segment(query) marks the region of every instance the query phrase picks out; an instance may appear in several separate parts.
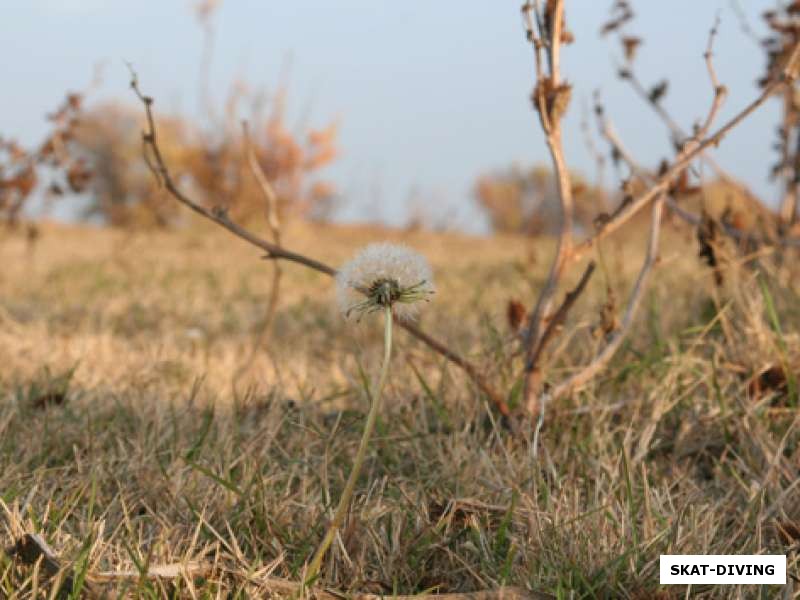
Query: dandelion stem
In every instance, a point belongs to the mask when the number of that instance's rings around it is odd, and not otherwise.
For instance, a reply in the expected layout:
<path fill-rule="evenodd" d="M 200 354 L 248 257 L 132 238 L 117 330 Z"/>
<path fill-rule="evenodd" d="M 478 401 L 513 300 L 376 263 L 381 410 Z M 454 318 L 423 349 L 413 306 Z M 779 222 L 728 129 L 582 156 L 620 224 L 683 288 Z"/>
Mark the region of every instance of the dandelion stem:
<path fill-rule="evenodd" d="M 375 426 L 380 407 L 382 392 L 387 378 L 392 346 L 392 330 L 393 318 L 391 306 L 387 305 L 384 309 L 385 328 L 384 333 L 384 355 L 376 388 L 370 396 L 371 404 L 358 450 L 349 476 L 330 525 L 307 570 L 305 582 L 307 586 L 315 579 L 319 572 L 323 558 L 333 541 L 338 530 L 342 525 L 350 504 L 365 457 L 369 441 Z"/>

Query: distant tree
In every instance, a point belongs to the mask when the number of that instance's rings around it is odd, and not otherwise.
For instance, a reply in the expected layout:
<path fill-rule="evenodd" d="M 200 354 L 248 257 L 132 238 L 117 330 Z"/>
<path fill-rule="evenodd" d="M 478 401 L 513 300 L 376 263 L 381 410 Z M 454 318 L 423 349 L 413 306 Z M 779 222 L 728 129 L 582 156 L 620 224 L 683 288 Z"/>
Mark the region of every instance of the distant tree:
<path fill-rule="evenodd" d="M 115 104 L 102 104 L 88 111 L 74 135 L 77 151 L 93 171 L 90 202 L 84 216 L 98 216 L 110 225 L 170 225 L 181 214 L 172 203 L 162 201 L 157 182 L 141 157 L 141 116 L 128 107 Z M 172 117 L 160 119 L 161 147 L 165 159 L 182 179 L 209 204 L 226 209 L 239 218 L 247 219 L 263 212 L 263 202 L 248 171 L 241 123 L 234 99 L 229 102 L 227 118 L 223 124 L 204 129 L 184 118 Z M 251 142 L 259 164 L 277 193 L 281 215 L 291 214 L 303 218 L 323 219 L 330 215 L 335 190 L 331 184 L 317 178 L 317 172 L 335 159 L 337 153 L 335 124 L 319 130 L 310 130 L 301 135 L 291 133 L 285 125 L 282 109 L 277 108 L 269 115 L 250 124 Z"/>
<path fill-rule="evenodd" d="M 542 165 L 536 165 L 530 168 L 515 166 L 505 170 L 480 176 L 475 185 L 475 196 L 479 205 L 488 217 L 494 232 L 535 234 L 556 233 L 559 225 L 558 192 L 552 168 Z M 589 228 L 596 216 L 605 210 L 607 199 L 604 191 L 589 184 L 580 176 L 572 174 L 572 189 L 576 204 L 575 226 Z"/>

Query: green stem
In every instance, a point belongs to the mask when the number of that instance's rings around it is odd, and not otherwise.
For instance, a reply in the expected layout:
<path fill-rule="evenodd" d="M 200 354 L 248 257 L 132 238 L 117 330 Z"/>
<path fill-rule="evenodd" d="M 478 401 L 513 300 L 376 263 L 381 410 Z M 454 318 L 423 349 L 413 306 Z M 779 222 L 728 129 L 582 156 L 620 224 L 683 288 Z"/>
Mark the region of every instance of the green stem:
<path fill-rule="evenodd" d="M 392 346 L 392 327 L 393 319 L 391 307 L 387 305 L 385 312 L 384 354 L 378 381 L 374 394 L 371 394 L 371 404 L 360 443 L 353 466 L 341 496 L 332 521 L 306 572 L 305 585 L 309 584 L 315 579 L 319 572 L 323 558 L 333 541 L 338 530 L 342 525 L 350 504 L 361 469 L 365 458 L 369 440 L 374 429 L 379 411 L 382 393 L 387 378 Z"/>

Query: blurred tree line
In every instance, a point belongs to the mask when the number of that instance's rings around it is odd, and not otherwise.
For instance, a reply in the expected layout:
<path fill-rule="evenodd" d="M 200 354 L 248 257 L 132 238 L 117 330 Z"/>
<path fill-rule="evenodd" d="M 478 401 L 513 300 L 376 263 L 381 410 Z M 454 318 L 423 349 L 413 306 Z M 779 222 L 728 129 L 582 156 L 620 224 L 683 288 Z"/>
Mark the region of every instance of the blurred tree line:
<path fill-rule="evenodd" d="M 550 166 L 538 165 L 526 168 L 516 165 L 509 168 L 479 176 L 475 185 L 475 196 L 479 206 L 487 215 L 493 232 L 529 234 L 554 234 L 558 232 L 559 222 L 557 182 Z M 591 185 L 578 174 L 572 174 L 576 227 L 588 229 L 599 212 L 607 209 L 607 194 L 603 189 Z"/>
<path fill-rule="evenodd" d="M 0 218 L 12 224 L 20 219 L 26 204 L 38 195 L 45 203 L 75 201 L 75 216 L 96 219 L 111 226 L 172 226 L 186 216 L 175 203 L 164 197 L 142 154 L 143 116 L 139 108 L 117 103 L 102 103 L 86 109 L 82 94 L 69 94 L 63 105 L 49 117 L 51 131 L 41 145 L 27 149 L 15 141 L 0 138 Z M 239 108 L 245 94 L 239 90 L 229 98 L 223 121 L 204 128 L 186 117 L 168 116 L 159 119 L 160 145 L 165 159 L 181 182 L 208 204 L 225 209 L 234 217 L 245 220 L 264 213 L 263 199 L 248 168 L 246 140 Z M 269 112 L 253 109 L 248 119 L 248 142 L 277 195 L 279 213 L 310 219 L 325 219 L 332 213 L 336 192 L 334 186 L 319 176 L 320 171 L 334 161 L 337 155 L 337 125 L 293 131 L 286 124 L 284 101 L 285 94 L 282 90 L 276 97 Z"/>

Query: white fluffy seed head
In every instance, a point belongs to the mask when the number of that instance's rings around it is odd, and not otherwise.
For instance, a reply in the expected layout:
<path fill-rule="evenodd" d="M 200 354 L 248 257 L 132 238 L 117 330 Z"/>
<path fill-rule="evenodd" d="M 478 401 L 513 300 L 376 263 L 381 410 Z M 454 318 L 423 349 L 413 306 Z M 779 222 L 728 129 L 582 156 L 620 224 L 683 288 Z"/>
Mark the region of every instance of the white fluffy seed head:
<path fill-rule="evenodd" d="M 405 246 L 387 243 L 374 243 L 368 245 L 340 269 L 336 277 L 338 305 L 346 316 L 353 312 L 371 312 L 381 307 L 379 300 L 364 293 L 382 282 L 391 282 L 396 285 L 397 294 L 391 303 L 397 317 L 403 319 L 413 319 L 417 314 L 421 301 L 427 300 L 434 291 L 433 278 L 430 266 L 423 256 Z"/>

